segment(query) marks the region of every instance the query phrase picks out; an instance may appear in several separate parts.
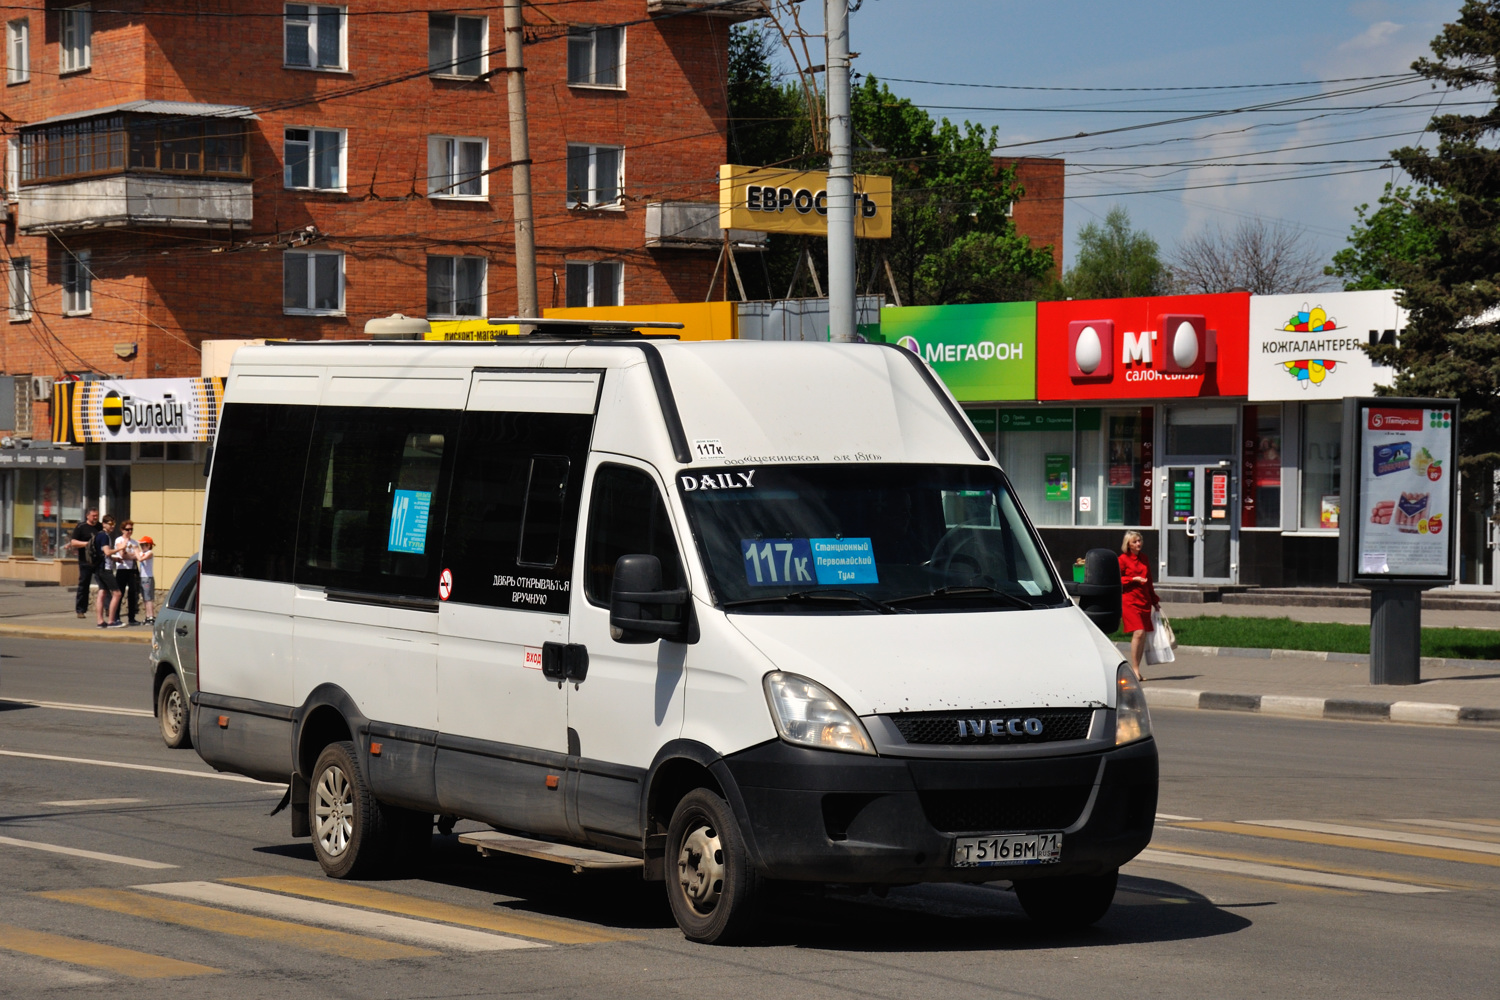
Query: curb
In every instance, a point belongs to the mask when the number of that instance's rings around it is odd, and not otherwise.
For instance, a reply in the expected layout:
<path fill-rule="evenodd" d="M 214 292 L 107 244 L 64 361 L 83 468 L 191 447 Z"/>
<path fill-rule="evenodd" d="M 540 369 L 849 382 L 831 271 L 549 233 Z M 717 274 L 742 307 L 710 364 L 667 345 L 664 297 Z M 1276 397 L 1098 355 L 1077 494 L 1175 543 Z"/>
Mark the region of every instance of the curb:
<path fill-rule="evenodd" d="M 1369 654 L 1357 654 L 1319 651 L 1236 647 L 1180 645 L 1174 651 L 1193 655 L 1224 656 L 1258 659 L 1293 659 L 1326 662 L 1355 663 L 1368 666 L 1370 658 Z M 1488 660 L 1430 657 L 1422 657 L 1420 663 L 1423 668 L 1450 669 L 1500 670 L 1500 660 Z M 1115 642 L 1116 647 L 1123 653 L 1129 654 L 1129 643 Z"/>
<path fill-rule="evenodd" d="M 117 629 L 85 629 L 73 627 L 54 627 L 0 624 L 0 637 L 124 643 L 149 645 L 151 641 L 151 631 L 149 627 L 132 631 Z"/>
<path fill-rule="evenodd" d="M 1411 724 L 1491 728 L 1500 729 L 1500 708 L 1486 708 L 1411 701 L 1386 702 L 1366 700 L 1270 695 L 1249 695 L 1166 688 L 1146 687 L 1147 705 L 1154 707 L 1245 712 L 1296 718 L 1391 722 Z"/>

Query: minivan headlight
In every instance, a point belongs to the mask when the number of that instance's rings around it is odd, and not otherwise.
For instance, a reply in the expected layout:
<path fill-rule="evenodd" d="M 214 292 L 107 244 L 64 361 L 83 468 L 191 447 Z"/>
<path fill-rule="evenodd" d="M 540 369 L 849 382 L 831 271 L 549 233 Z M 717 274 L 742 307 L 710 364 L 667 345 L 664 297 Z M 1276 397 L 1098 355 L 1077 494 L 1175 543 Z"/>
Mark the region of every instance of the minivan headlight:
<path fill-rule="evenodd" d="M 1145 697 L 1134 672 L 1128 663 L 1121 663 L 1117 670 L 1117 695 L 1115 744 L 1120 745 L 1136 741 L 1151 735 L 1151 726 Z"/>
<path fill-rule="evenodd" d="M 869 754 L 875 753 L 872 743 L 859 719 L 845 703 L 826 688 L 806 678 L 790 673 L 772 672 L 764 677 L 764 686 L 773 719 L 780 737 L 789 743 L 823 749 Z"/>

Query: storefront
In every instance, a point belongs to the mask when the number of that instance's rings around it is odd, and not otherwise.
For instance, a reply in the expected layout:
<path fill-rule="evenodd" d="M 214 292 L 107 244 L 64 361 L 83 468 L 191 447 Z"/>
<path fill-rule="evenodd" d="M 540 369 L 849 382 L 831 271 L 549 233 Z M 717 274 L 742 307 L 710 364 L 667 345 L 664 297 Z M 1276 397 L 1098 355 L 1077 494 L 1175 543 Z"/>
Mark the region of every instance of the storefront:
<path fill-rule="evenodd" d="M 56 447 L 41 442 L 35 447 L 11 447 L 0 449 L 0 578 L 53 580 L 58 569 L 54 566 L 85 506 L 85 457 L 82 449 Z"/>

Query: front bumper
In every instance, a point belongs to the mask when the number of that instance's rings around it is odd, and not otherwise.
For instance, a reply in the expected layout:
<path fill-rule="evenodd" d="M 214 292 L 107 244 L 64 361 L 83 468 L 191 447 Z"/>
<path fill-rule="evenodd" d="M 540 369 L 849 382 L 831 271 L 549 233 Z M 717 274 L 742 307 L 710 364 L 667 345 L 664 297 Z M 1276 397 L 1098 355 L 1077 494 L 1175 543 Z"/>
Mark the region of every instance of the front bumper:
<path fill-rule="evenodd" d="M 795 747 L 776 740 L 719 760 L 715 768 L 729 795 L 753 856 L 766 877 L 807 881 L 893 884 L 938 881 L 974 882 L 1102 873 L 1119 868 L 1146 847 L 1152 836 L 1158 789 L 1158 755 L 1153 738 L 1120 747 L 1055 757 L 965 760 L 862 756 Z M 1061 861 L 1044 865 L 956 868 L 951 865 L 954 840 L 961 835 L 1064 830 Z"/>

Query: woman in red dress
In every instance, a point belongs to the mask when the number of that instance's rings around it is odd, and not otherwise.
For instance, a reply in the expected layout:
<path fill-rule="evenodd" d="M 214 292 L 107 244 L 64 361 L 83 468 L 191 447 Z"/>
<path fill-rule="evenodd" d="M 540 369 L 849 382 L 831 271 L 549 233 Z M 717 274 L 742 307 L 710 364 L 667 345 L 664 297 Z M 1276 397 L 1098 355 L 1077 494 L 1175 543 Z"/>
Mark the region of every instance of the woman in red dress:
<path fill-rule="evenodd" d="M 1151 611 L 1161 605 L 1149 578 L 1149 567 L 1140 555 L 1143 545 L 1143 537 L 1140 532 L 1131 530 L 1124 533 L 1119 561 L 1122 589 L 1122 630 L 1131 636 L 1131 666 L 1139 679 L 1143 679 L 1140 669 L 1147 633 L 1153 631 Z"/>

